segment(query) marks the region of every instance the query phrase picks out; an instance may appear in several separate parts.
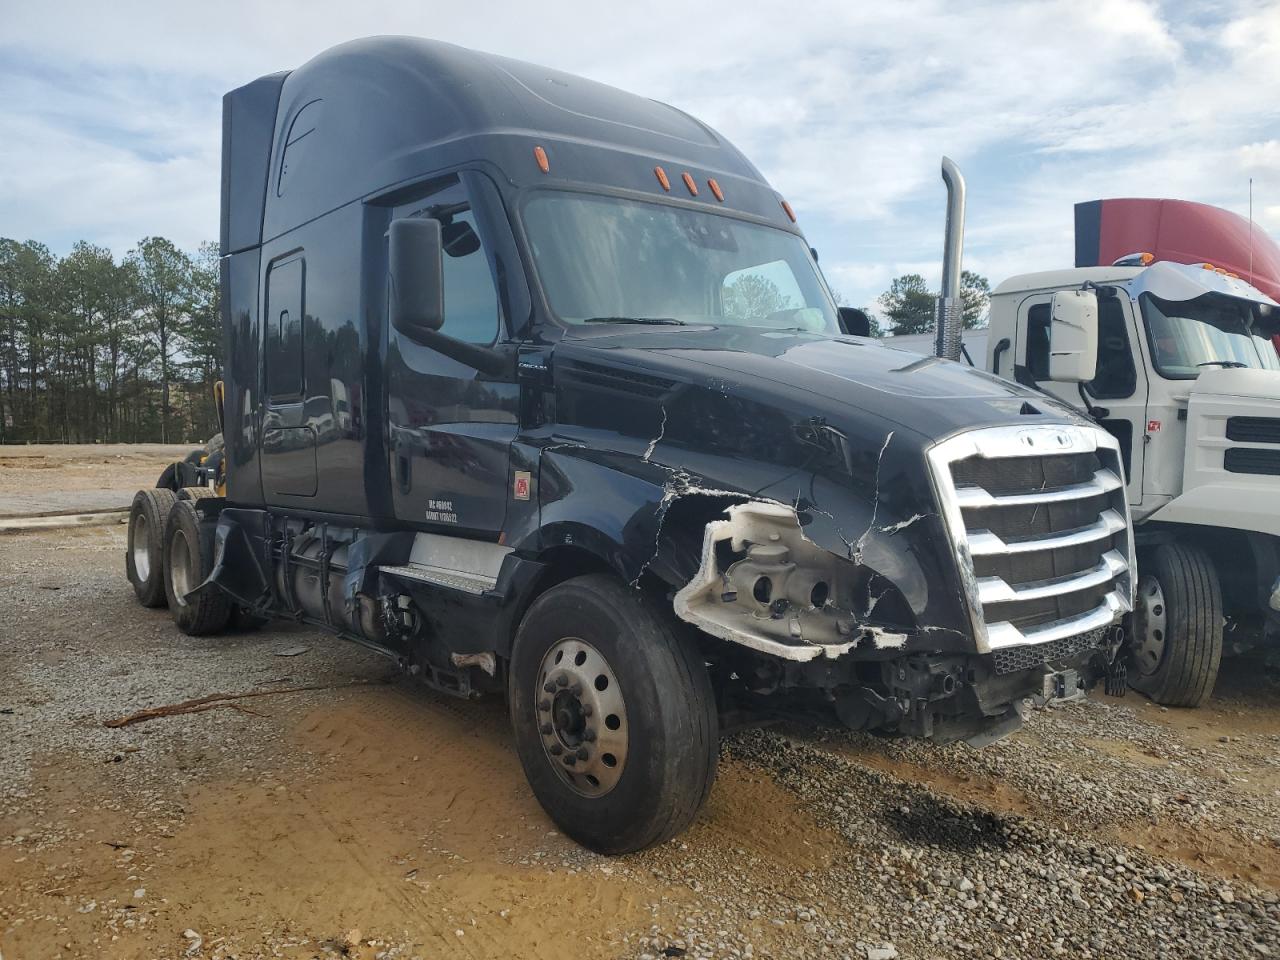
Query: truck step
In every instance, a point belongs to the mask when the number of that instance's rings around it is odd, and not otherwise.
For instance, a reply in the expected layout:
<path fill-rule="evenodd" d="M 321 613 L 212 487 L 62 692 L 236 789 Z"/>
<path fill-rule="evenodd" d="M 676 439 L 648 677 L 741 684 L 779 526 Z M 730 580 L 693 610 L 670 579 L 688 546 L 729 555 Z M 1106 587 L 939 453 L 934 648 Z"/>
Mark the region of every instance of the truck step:
<path fill-rule="evenodd" d="M 414 580 L 459 591 L 478 596 L 496 588 L 496 578 L 487 577 L 481 574 L 452 570 L 413 563 L 403 565 L 378 567 L 380 571 L 401 578 Z"/>

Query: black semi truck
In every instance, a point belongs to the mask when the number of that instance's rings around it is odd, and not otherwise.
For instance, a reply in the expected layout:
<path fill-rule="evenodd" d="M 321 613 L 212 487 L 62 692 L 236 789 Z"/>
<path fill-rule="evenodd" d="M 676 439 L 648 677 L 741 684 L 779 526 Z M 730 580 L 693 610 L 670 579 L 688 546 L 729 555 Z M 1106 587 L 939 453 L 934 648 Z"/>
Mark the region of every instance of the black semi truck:
<path fill-rule="evenodd" d="M 680 110 L 569 75 L 428 40 L 378 37 L 337 46 L 295 70 L 258 79 L 224 97 L 221 236 L 225 371 L 218 395 L 223 444 L 204 465 L 176 464 L 157 489 L 138 492 L 129 529 L 128 572 L 142 603 L 169 606 L 181 630 L 198 635 L 273 616 L 313 624 L 382 652 L 433 686 L 457 695 L 506 694 L 520 758 L 538 800 L 568 835 L 599 852 L 633 851 L 672 836 L 692 821 L 713 782 L 721 730 L 779 715 L 979 745 L 1017 729 L 1027 702 L 1080 696 L 1107 670 L 1122 615 L 1132 607 L 1132 543 L 1115 440 L 1046 396 L 939 358 L 920 358 L 850 333 L 857 314 L 839 312 L 790 206 L 724 137 Z"/>

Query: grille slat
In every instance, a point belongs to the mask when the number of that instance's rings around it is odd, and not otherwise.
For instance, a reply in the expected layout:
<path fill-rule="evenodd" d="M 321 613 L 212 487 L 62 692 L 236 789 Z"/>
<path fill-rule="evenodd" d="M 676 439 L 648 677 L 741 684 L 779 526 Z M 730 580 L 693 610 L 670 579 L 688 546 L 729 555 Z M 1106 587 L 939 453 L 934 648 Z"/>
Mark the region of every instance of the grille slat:
<path fill-rule="evenodd" d="M 1105 628 L 1131 606 L 1131 541 L 1127 523 L 1128 514 L 1118 453 L 1100 433 L 1084 428 L 1045 428 L 1039 431 L 974 431 L 974 441 L 949 444 L 961 452 L 953 458 L 942 457 L 958 510 L 949 513 L 952 536 L 962 540 L 961 562 L 971 563 L 976 586 L 975 597 L 991 649 L 1043 645 L 1044 651 L 1076 636 Z M 983 433 L 997 434 L 992 442 L 983 444 Z"/>
<path fill-rule="evenodd" d="M 1224 467 L 1228 472 L 1272 476 L 1280 476 L 1280 450 L 1272 450 L 1239 447 L 1226 450 L 1224 456 Z"/>
<path fill-rule="evenodd" d="M 1234 416 L 1228 418 L 1226 424 L 1226 435 L 1228 440 L 1240 442 L 1280 444 L 1280 418 L 1268 417 L 1254 417 Z"/>

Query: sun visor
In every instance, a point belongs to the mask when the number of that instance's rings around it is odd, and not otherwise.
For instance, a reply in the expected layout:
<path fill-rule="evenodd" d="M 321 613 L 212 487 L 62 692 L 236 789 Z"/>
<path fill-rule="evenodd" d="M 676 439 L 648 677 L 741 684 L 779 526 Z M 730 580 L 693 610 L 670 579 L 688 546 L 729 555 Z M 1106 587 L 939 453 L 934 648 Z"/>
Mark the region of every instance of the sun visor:
<path fill-rule="evenodd" d="M 1212 268 L 1166 262 L 1157 262 L 1144 270 L 1130 282 L 1130 291 L 1135 298 L 1145 292 L 1161 299 L 1176 302 L 1192 300 L 1210 293 L 1218 293 L 1253 302 L 1276 306 L 1280 306 L 1272 299 L 1241 279 L 1228 276 Z"/>

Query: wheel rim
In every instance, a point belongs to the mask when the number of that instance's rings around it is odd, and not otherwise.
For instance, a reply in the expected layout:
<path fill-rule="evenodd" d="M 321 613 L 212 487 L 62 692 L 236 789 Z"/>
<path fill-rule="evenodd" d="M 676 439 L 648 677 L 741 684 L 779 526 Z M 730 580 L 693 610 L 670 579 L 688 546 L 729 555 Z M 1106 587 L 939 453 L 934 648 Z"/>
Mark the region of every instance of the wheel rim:
<path fill-rule="evenodd" d="M 150 576 L 149 523 L 144 513 L 140 512 L 134 516 L 132 543 L 132 556 L 134 569 L 139 582 L 145 582 L 149 580 Z"/>
<path fill-rule="evenodd" d="M 170 573 L 175 599 L 179 605 L 186 606 L 185 597 L 191 587 L 191 567 L 192 563 L 189 545 L 184 532 L 176 529 L 170 544 Z"/>
<path fill-rule="evenodd" d="M 1155 576 L 1145 575 L 1140 578 L 1138 586 L 1138 598 L 1131 661 L 1141 677 L 1149 677 L 1157 671 L 1163 661 L 1167 642 L 1167 607 L 1160 582 Z"/>
<path fill-rule="evenodd" d="M 622 691 L 615 674 L 605 657 L 591 644 L 578 638 L 564 638 L 551 647 L 541 662 L 534 698 L 539 735 L 548 760 L 562 780 L 576 792 L 587 797 L 602 797 L 616 786 L 625 767 L 628 743 L 628 724 Z"/>

